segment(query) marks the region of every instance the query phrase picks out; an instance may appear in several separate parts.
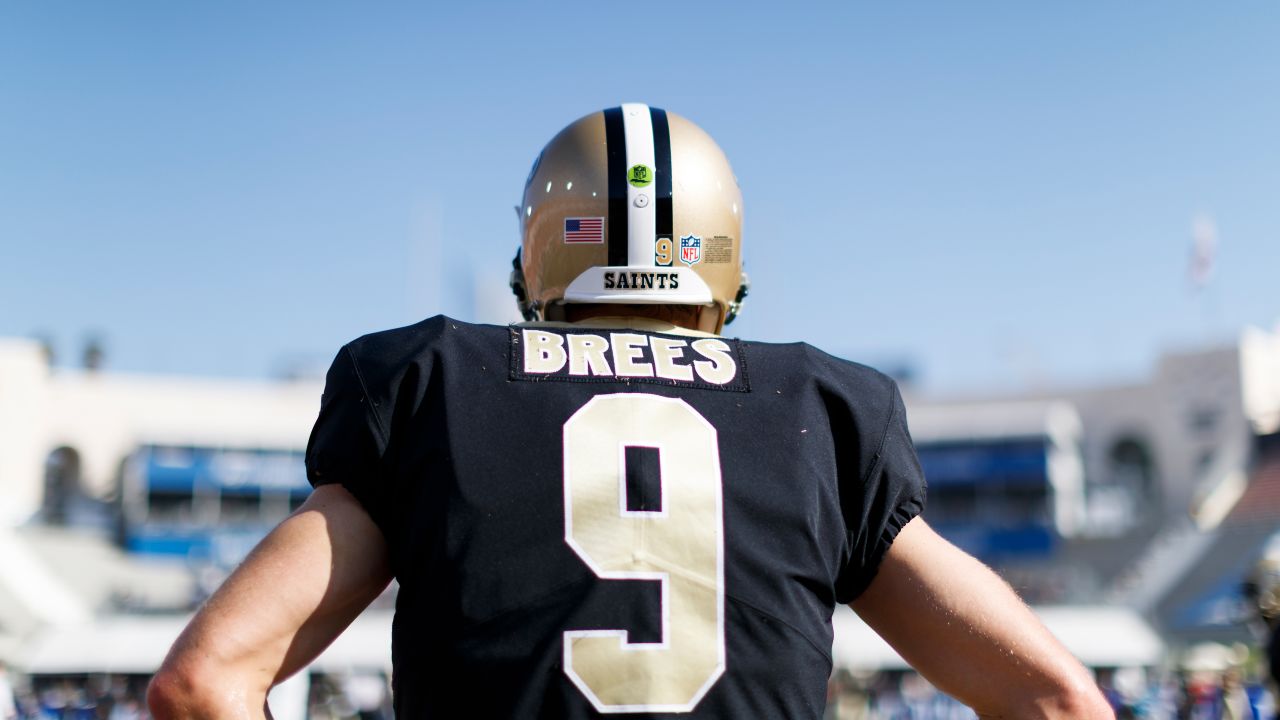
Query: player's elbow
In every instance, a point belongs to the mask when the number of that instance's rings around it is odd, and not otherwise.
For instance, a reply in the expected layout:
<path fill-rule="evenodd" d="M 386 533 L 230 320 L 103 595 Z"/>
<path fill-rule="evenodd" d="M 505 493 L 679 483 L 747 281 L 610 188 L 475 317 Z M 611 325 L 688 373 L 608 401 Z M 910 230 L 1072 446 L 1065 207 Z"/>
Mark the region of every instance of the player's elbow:
<path fill-rule="evenodd" d="M 1026 682 L 1013 681 L 1006 684 L 1003 690 L 983 701 L 974 701 L 972 706 L 981 718 L 1016 718 L 1020 720 L 1115 720 L 1115 714 L 1088 672 L 1082 666 L 1077 671 L 1061 675 L 1022 676 Z"/>
<path fill-rule="evenodd" d="M 1061 682 L 1052 694 L 1043 703 L 1044 710 L 1036 716 L 1049 720 L 1061 719 L 1080 720 L 1114 720 L 1115 716 L 1114 712 L 1091 678 L 1086 675 L 1081 675 Z"/>
<path fill-rule="evenodd" d="M 227 702 L 235 694 L 234 683 L 225 682 L 216 671 L 209 668 L 201 668 L 190 662 L 175 662 L 169 658 L 152 678 L 148 686 L 146 698 L 152 717 L 158 720 L 217 717 L 225 714 Z"/>
<path fill-rule="evenodd" d="M 146 699 L 151 715 L 158 720 L 189 717 L 193 714 L 187 710 L 194 704 L 195 687 L 190 676 L 174 670 L 166 664 L 154 674 L 147 687 Z"/>

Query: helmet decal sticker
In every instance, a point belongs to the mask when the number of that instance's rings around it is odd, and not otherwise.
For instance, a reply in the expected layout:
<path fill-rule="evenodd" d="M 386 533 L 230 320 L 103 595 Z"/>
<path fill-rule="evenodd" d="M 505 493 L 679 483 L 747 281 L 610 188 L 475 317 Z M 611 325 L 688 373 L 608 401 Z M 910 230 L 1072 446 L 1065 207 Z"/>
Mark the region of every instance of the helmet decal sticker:
<path fill-rule="evenodd" d="M 655 257 L 654 262 L 655 266 L 668 267 L 672 266 L 675 254 L 674 249 L 674 242 L 670 236 L 659 236 L 655 243 Z"/>
<path fill-rule="evenodd" d="M 564 221 L 564 240 L 565 244 L 587 243 L 600 244 L 604 242 L 604 217 L 567 217 Z"/>
<path fill-rule="evenodd" d="M 693 235 L 685 235 L 680 238 L 680 261 L 690 266 L 702 262 L 702 240 L 699 236 Z"/>
<path fill-rule="evenodd" d="M 629 168 L 627 175 L 627 179 L 630 184 L 635 187 L 646 187 L 653 183 L 654 172 L 647 165 L 641 164 L 636 164 Z"/>
<path fill-rule="evenodd" d="M 705 239 L 704 244 L 703 260 L 708 264 L 724 264 L 733 262 L 733 238 L 727 236 L 720 235 Z"/>

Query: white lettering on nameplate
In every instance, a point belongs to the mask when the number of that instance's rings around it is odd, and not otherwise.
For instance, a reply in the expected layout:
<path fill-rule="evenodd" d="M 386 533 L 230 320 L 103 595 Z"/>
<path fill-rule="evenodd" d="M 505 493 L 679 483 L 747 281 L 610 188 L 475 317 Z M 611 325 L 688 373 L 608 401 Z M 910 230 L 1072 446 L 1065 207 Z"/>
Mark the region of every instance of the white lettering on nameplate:
<path fill-rule="evenodd" d="M 619 331 L 600 334 L 528 328 L 511 328 L 511 376 L 513 380 L 557 380 L 577 382 L 644 382 L 749 392 L 742 360 L 740 341 L 720 338 L 698 338 Z"/>

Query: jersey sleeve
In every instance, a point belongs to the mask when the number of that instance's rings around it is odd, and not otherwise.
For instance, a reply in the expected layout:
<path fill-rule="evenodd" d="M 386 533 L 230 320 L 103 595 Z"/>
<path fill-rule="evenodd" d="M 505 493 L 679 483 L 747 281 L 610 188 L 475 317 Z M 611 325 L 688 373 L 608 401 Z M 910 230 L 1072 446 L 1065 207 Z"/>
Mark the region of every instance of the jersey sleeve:
<path fill-rule="evenodd" d="M 372 403 L 352 350 L 348 344 L 339 351 L 328 372 L 319 415 L 310 435 L 305 457 L 308 481 L 315 487 L 328 484 L 340 484 L 356 498 L 378 525 L 386 531 L 386 502 L 384 494 L 382 458 L 386 449 L 386 433 Z"/>
<path fill-rule="evenodd" d="M 852 465 L 859 468 L 859 478 L 841 478 L 842 511 L 845 516 L 850 554 L 848 563 L 837 579 L 837 600 L 842 603 L 850 602 L 860 595 L 872 581 L 886 552 L 904 525 L 923 511 L 926 493 L 926 481 L 908 431 L 905 407 L 895 383 L 888 382 L 892 397 L 880 407 L 887 408 L 887 420 L 873 425 L 882 428 L 877 434 L 869 433 L 859 444 L 863 461 Z"/>

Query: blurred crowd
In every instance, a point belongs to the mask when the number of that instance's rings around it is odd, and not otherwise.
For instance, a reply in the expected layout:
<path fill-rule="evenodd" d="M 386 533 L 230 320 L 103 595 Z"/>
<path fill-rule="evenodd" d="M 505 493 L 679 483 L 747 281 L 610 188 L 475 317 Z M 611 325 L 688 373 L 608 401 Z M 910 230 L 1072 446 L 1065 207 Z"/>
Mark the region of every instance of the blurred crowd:
<path fill-rule="evenodd" d="M 13 679 L 0 664 L 0 720 L 151 720 L 144 700 L 149 675 L 102 674 L 36 677 Z M 315 674 L 311 679 L 307 717 L 311 720 L 393 720 L 387 679 L 381 675 L 355 675 L 332 676 Z"/>
<path fill-rule="evenodd" d="M 1139 718 L 1154 720 L 1272 720 L 1277 717 L 1275 699 L 1260 676 L 1245 673 L 1242 668 L 1235 667 L 1219 672 L 1170 673 L 1160 677 L 1148 677 L 1140 671 L 1131 673 L 1102 670 L 1097 673 L 1098 681 L 1120 720 Z M 917 674 L 909 672 L 876 673 L 861 676 L 838 670 L 830 682 L 828 704 L 824 720 L 974 720 L 973 711 L 939 691 Z"/>
<path fill-rule="evenodd" d="M 1154 679 L 1141 672 L 1099 670 L 1098 682 L 1116 710 L 1118 719 L 1143 718 L 1154 720 L 1272 720 L 1277 717 L 1275 700 L 1261 678 L 1235 666 L 1220 672 L 1171 673 Z M 149 720 L 144 697 L 148 676 L 107 674 L 11 678 L 0 664 L 0 720 Z M 973 720 L 974 712 L 941 692 L 914 672 L 886 672 L 857 675 L 841 670 L 832 677 L 824 720 Z M 308 707 L 309 720 L 393 720 L 387 679 L 380 675 L 315 675 L 311 679 Z"/>
<path fill-rule="evenodd" d="M 27 682 L 14 682 L 8 679 L 0 683 L 0 720 L 8 720 L 13 717 L 23 720 L 139 720 L 149 717 L 145 704 L 145 689 L 148 678 L 141 676 L 111 675 L 30 678 Z M 4 716 L 6 705 L 14 715 Z"/>

